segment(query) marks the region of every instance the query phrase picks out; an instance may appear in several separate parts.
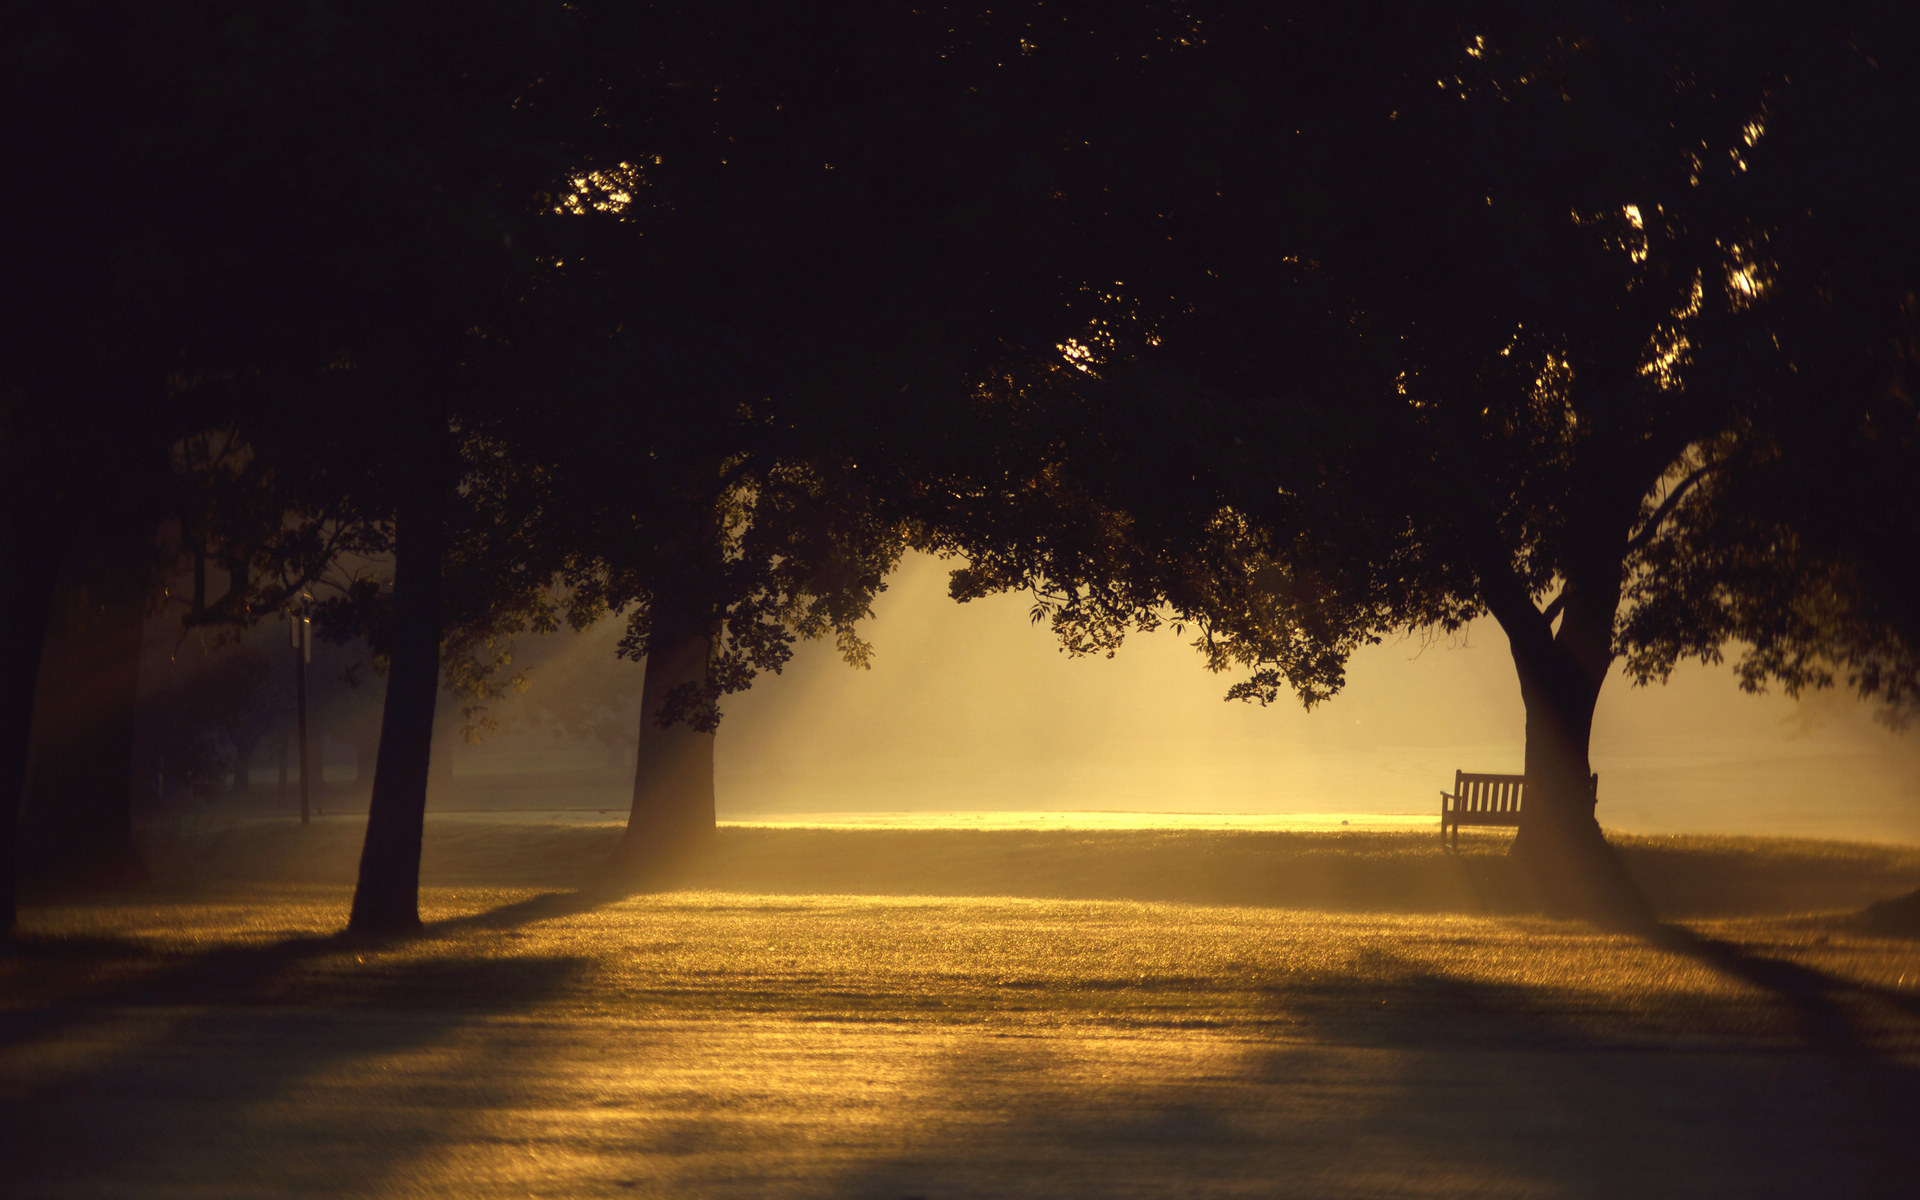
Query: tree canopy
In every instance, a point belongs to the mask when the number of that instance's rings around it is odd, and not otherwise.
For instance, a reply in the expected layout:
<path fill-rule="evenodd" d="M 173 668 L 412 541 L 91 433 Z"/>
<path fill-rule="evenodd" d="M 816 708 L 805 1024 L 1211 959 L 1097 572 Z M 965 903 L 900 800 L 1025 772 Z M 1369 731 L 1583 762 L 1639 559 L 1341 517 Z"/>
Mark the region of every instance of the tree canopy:
<path fill-rule="evenodd" d="M 1494 616 L 1508 636 L 1527 713 L 1528 808 L 1518 845 L 1565 904 L 1632 920 L 1639 910 L 1593 819 L 1586 748 L 1599 689 L 1618 660 L 1643 681 L 1741 640 L 1743 679 L 1795 688 L 1844 681 L 1904 712 L 1915 700 L 1914 297 L 1915 19 L 1896 4 L 1476 4 L 1258 9 L 1222 4 L 930 6 L 487 4 L 154 13 L 115 5 L 29 6 L 4 45 L 32 186 L 8 199 L 17 227 L 40 229 L 18 276 L 34 300 L 0 402 L 0 544 L 14 565 L 1 598 L 0 783 L 18 795 L 43 637 L 60 596 L 148 589 L 173 550 L 192 563 L 191 620 L 240 626 L 285 606 L 339 554 L 391 554 L 392 574 L 326 606 L 335 628 L 369 634 L 391 668 L 356 927 L 412 926 L 435 697 L 446 679 L 484 698 L 512 633 L 620 612 L 645 670 L 628 868 L 655 860 L 712 828 L 712 736 L 723 696 L 784 665 L 794 638 L 832 635 L 855 664 L 869 652 L 858 627 L 906 544 L 963 554 L 957 596 L 1025 586 L 1071 650 L 1111 651 L 1131 628 L 1191 625 L 1211 667 L 1241 671 L 1231 696 L 1316 702 L 1342 687 L 1347 656 L 1389 631 Z"/>
<path fill-rule="evenodd" d="M 1165 171 L 1152 192 L 1122 187 L 1128 161 L 1176 162 L 1192 145 L 1140 148 L 1156 125 L 1122 117 L 1082 142 L 1125 147 L 1078 179 L 1087 222 L 1115 230 L 1062 278 L 1091 300 L 1084 330 L 1036 372 L 1007 376 L 998 402 L 1038 435 L 1020 489 L 981 487 L 956 539 L 976 560 L 957 580 L 961 593 L 1028 585 L 1074 649 L 1110 648 L 1129 625 L 1194 622 L 1214 666 L 1251 668 L 1232 694 L 1266 700 L 1292 689 L 1310 703 L 1339 687 L 1346 654 L 1389 630 L 1494 615 L 1508 635 L 1528 713 L 1529 801 L 1518 845 L 1565 904 L 1635 920 L 1639 906 L 1601 841 L 1588 801 L 1586 747 L 1599 688 L 1622 653 L 1644 678 L 1739 635 L 1755 639 L 1749 677 L 1813 683 L 1806 656 L 1852 657 L 1856 683 L 1897 693 L 1901 641 L 1864 589 L 1835 582 L 1885 563 L 1847 524 L 1822 478 L 1864 446 L 1854 413 L 1904 393 L 1821 368 L 1838 348 L 1805 341 L 1819 327 L 1889 328 L 1899 361 L 1903 297 L 1896 283 L 1836 293 L 1833 256 L 1810 246 L 1876 237 L 1810 186 L 1808 130 L 1905 114 L 1860 33 L 1878 8 L 1828 14 L 1625 5 L 1548 12 L 1491 4 L 1445 14 L 1397 13 L 1392 36 L 1366 39 L 1355 16 L 1269 23 L 1203 20 L 1143 105 L 1207 141 L 1203 169 Z M 1882 425 L 1877 455 L 1888 482 L 1911 460 Z M 1763 462 L 1802 481 L 1788 492 L 1761 483 Z M 1826 111 L 1799 128 L 1803 92 Z M 1740 501 L 1742 491 L 1773 496 L 1773 513 Z M 1767 535 L 1792 527 L 1806 552 Z M 1910 175 L 1912 155 L 1877 146 Z M 1911 233 L 1880 212 L 1896 244 Z"/>

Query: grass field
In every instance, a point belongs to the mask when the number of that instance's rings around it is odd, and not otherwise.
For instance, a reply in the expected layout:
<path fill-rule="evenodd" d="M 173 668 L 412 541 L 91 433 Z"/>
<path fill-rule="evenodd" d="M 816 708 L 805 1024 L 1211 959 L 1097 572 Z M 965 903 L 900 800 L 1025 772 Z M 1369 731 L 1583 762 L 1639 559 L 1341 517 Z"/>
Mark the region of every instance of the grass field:
<path fill-rule="evenodd" d="M 1622 839 L 1630 864 L 1673 924 L 1658 944 L 1521 914 L 1494 837 L 1447 856 L 1430 834 L 1116 830 L 731 829 L 675 890 L 604 902 L 570 889 L 618 834 L 610 824 L 505 818 L 436 819 L 428 829 L 425 937 L 388 943 L 339 938 L 359 830 L 348 820 L 205 831 L 150 848 L 166 874 L 152 895 L 44 900 L 25 913 L 23 945 L 0 966 L 0 1194 L 25 1197 L 482 1196 L 1911 1196 L 1920 1173 L 1920 942 L 1878 934 L 1848 913 L 1920 881 L 1920 848 L 1732 839 Z"/>

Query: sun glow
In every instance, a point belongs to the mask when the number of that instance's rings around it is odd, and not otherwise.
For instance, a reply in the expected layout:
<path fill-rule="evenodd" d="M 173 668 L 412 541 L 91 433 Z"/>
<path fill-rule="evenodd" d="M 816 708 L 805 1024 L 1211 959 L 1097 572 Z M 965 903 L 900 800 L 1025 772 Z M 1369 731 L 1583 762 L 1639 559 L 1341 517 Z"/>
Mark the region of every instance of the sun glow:
<path fill-rule="evenodd" d="M 721 824 L 740 828 L 976 830 L 1233 830 L 1289 832 L 1349 830 L 1353 832 L 1427 830 L 1437 826 L 1434 814 L 1332 813 L 1221 813 L 1058 810 L 1052 811 L 918 811 L 795 813 L 744 817 Z"/>

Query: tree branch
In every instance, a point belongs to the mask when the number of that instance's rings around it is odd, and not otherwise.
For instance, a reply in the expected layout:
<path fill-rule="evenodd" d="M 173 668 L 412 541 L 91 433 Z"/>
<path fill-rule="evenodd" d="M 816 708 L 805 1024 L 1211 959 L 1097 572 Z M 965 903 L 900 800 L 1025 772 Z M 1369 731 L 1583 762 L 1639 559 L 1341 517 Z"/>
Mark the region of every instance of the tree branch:
<path fill-rule="evenodd" d="M 1567 593 L 1565 585 L 1560 592 L 1541 612 L 1542 619 L 1550 625 L 1559 615 L 1565 604 Z"/>
<path fill-rule="evenodd" d="M 1659 505 L 1627 543 L 1625 554 L 1632 555 L 1645 547 L 1652 539 L 1688 492 L 1715 468 L 1715 464 L 1709 463 L 1696 468 L 1671 489 Z"/>
<path fill-rule="evenodd" d="M 1528 587 L 1503 556 L 1495 557 L 1489 552 L 1478 555 L 1475 568 L 1482 600 L 1512 642 L 1517 657 L 1523 655 L 1534 661 L 1543 661 L 1551 651 L 1553 637 L 1551 621 L 1565 594 L 1565 589 L 1544 615 L 1535 604 Z"/>

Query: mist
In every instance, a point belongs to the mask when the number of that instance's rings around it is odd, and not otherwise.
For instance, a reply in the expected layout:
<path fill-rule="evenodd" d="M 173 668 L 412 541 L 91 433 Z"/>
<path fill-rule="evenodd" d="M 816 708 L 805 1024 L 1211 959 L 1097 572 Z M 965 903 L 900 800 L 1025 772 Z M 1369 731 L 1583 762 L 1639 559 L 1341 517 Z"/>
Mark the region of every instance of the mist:
<path fill-rule="evenodd" d="M 1231 677 L 1207 673 L 1187 631 L 1132 635 L 1114 658 L 1069 658 L 1017 593 L 956 605 L 946 593 L 950 563 L 914 554 L 895 572 L 866 629 L 876 649 L 870 670 L 849 669 L 829 642 L 799 642 L 786 669 L 725 700 L 715 766 L 719 818 L 736 821 L 858 814 L 947 812 L 1326 815 L 1331 823 L 1382 815 L 1437 819 L 1437 795 L 1457 770 L 1520 772 L 1525 718 L 1504 633 L 1487 618 L 1454 635 L 1403 636 L 1355 655 L 1343 692 L 1309 712 L 1290 697 L 1268 707 L 1222 700 Z M 1665 686 L 1636 687 L 1617 669 L 1601 696 L 1592 741 L 1602 824 L 1623 832 L 1756 834 L 1920 843 L 1920 736 L 1887 728 L 1868 705 L 1839 689 L 1800 696 L 1742 693 L 1728 665 L 1683 664 Z M 434 810 L 584 808 L 616 815 L 628 806 L 643 665 L 614 657 L 624 622 L 610 618 L 584 632 L 522 638 L 529 690 L 491 704 L 495 727 L 474 744 L 461 737 L 461 703 L 443 702 L 436 751 L 447 759 L 430 792 Z M 381 683 L 360 666 L 363 687 L 339 689 L 341 666 L 365 657 L 364 649 L 322 646 L 315 678 L 315 774 L 325 765 L 323 810 L 364 812 Z M 251 768 L 256 808 L 270 800 L 282 732 L 269 737 Z M 290 713 L 282 679 L 267 690 Z"/>
<path fill-rule="evenodd" d="M 1457 770 L 1520 771 L 1525 719 L 1504 635 L 1490 619 L 1454 635 L 1393 640 L 1355 656 L 1344 692 L 1309 712 L 1290 700 L 1268 707 L 1222 701 L 1230 679 L 1206 672 L 1187 632 L 1133 636 L 1113 659 L 1071 659 L 1060 651 L 1047 627 L 1029 622 L 1025 597 L 1010 594 L 957 606 L 945 594 L 948 564 L 920 555 L 907 560 L 878 601 L 869 634 L 877 649 L 871 671 L 849 670 L 826 643 L 801 643 L 789 668 L 728 701 L 715 766 L 721 819 L 780 813 L 849 811 L 1008 810 L 1266 813 L 1437 813 L 1437 795 Z M 1875 722 L 1871 708 L 1835 691 L 1802 698 L 1741 693 L 1729 667 L 1688 664 L 1665 686 L 1636 688 L 1618 671 L 1602 693 L 1592 741 L 1603 825 L 1635 833 L 1716 832 L 1920 841 L 1920 742 Z"/>

